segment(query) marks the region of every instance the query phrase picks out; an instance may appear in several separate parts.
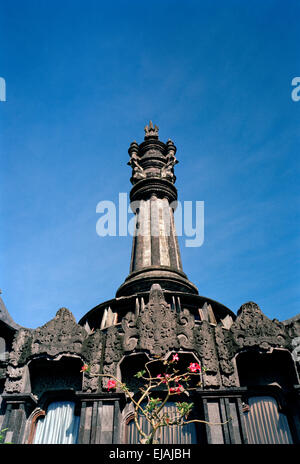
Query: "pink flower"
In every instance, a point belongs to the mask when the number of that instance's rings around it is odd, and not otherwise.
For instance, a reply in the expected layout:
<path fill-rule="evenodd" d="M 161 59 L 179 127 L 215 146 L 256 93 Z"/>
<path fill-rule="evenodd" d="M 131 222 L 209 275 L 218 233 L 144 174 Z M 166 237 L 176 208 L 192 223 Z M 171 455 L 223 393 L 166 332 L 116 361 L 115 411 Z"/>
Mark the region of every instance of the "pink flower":
<path fill-rule="evenodd" d="M 89 370 L 89 366 L 86 364 L 85 363 L 82 367 L 80 372 L 85 372 Z"/>
<path fill-rule="evenodd" d="M 162 375 L 163 374 L 159 374 L 158 373 L 157 378 L 163 382 L 161 383 L 164 383 L 165 384 L 167 380 L 170 376 L 169 374 L 164 374 L 164 381 Z"/>
<path fill-rule="evenodd" d="M 109 379 L 107 385 L 108 392 L 111 388 L 112 389 L 116 387 L 116 381 L 111 379 Z"/>
<path fill-rule="evenodd" d="M 184 388 L 183 386 L 179 384 L 177 387 L 171 387 L 170 389 L 170 393 L 181 393 L 182 390 L 183 392 Z"/>
<path fill-rule="evenodd" d="M 167 381 L 170 376 L 170 374 L 164 374 L 164 380 L 162 380 L 163 378 L 161 374 L 157 374 L 159 375 L 157 376 L 162 382 L 163 383 L 167 383 Z"/>
<path fill-rule="evenodd" d="M 177 352 L 175 355 L 174 353 L 172 360 L 173 362 L 178 361 L 179 361 L 179 357 Z"/>
<path fill-rule="evenodd" d="M 201 366 L 197 363 L 190 363 L 190 366 L 187 368 L 192 372 L 197 372 L 197 371 L 201 372 Z"/>

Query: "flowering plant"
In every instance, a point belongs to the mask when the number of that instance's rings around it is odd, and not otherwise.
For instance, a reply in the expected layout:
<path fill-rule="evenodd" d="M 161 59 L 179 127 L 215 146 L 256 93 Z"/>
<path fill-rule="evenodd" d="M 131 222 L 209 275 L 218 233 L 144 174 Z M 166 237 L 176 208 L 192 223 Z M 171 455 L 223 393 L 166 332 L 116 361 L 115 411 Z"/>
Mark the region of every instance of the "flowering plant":
<path fill-rule="evenodd" d="M 201 366 L 197 363 L 190 363 L 190 364 L 188 368 L 189 371 L 194 373 L 198 371 L 199 372 L 201 372 Z"/>
<path fill-rule="evenodd" d="M 227 422 L 215 424 L 194 418 L 189 420 L 194 404 L 191 402 L 176 401 L 176 412 L 171 416 L 165 412 L 165 406 L 172 396 L 185 394 L 186 396 L 190 395 L 189 391 L 196 388 L 201 385 L 201 373 L 205 372 L 205 368 L 201 368 L 200 363 L 190 363 L 186 372 L 181 373 L 176 367 L 179 360 L 179 354 L 174 353 L 171 360 L 164 360 L 159 357 L 146 363 L 144 369 L 136 373 L 135 377 L 144 381 L 144 385 L 140 390 L 139 394 L 135 395 L 129 391 L 128 386 L 112 375 L 104 374 L 91 374 L 89 366 L 85 364 L 80 371 L 84 373 L 88 371 L 89 375 L 104 377 L 109 377 L 106 387 L 108 391 L 114 389 L 118 386 L 132 402 L 134 407 L 134 421 L 138 432 L 141 436 L 141 442 L 149 444 L 156 443 L 157 432 L 163 427 L 182 426 L 196 422 L 205 423 L 211 425 L 222 425 Z M 154 375 L 151 372 L 155 363 L 162 363 L 165 367 L 165 372 Z M 140 415 L 144 417 L 149 425 L 148 432 L 145 431 L 142 424 L 139 420 Z M 194 375 L 198 381 L 196 387 L 192 387 L 188 384 Z"/>
<path fill-rule="evenodd" d="M 110 389 L 114 389 L 116 386 L 117 382 L 115 380 L 109 379 L 107 383 L 107 390 L 109 391 Z"/>
<path fill-rule="evenodd" d="M 80 372 L 89 372 L 90 371 L 90 367 L 86 364 L 85 363 L 82 367 Z"/>

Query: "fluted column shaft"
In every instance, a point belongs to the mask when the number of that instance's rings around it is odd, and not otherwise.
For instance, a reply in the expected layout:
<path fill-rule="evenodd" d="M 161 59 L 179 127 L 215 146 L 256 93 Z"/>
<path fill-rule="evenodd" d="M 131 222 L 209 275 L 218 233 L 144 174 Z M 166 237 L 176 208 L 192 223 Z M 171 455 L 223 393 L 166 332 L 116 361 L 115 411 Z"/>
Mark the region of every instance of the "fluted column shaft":
<path fill-rule="evenodd" d="M 169 203 L 167 198 L 160 199 L 153 195 L 149 200 L 140 200 L 140 205 L 136 214 L 136 226 L 135 237 L 133 241 L 131 265 L 130 273 L 150 266 L 166 266 L 181 271 L 182 267 L 180 255 L 174 222 L 173 210 Z"/>

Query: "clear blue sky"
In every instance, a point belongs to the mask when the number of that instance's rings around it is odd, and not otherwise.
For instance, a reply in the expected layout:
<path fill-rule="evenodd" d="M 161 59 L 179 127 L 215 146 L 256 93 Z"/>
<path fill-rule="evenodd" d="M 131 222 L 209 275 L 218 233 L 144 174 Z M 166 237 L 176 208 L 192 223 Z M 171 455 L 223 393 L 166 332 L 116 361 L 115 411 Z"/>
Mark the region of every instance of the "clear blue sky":
<path fill-rule="evenodd" d="M 178 147 L 176 173 L 180 200 L 205 201 L 205 241 L 201 248 L 181 248 L 184 271 L 197 286 L 200 294 L 221 302 L 236 312 L 243 303 L 251 300 L 257 302 L 268 317 L 283 320 L 299 314 L 299 175 L 300 103 L 291 100 L 292 78 L 300 75 L 300 1 L 252 0 L 203 1 L 151 0 L 85 1 L 30 0 L 1 2 L 0 37 L 0 75 L 6 79 L 8 101 L 0 103 L 1 124 L 0 231 L 1 266 L 0 281 L 3 299 L 12 317 L 22 326 L 35 328 L 52 319 L 61 306 L 69 307 L 77 321 L 95 305 L 114 297 L 116 290 L 128 274 L 131 249 L 131 237 L 101 238 L 96 234 L 96 204 L 102 200 L 118 201 L 118 193 L 130 191 L 127 148 L 133 140 L 143 141 L 143 127 L 150 119 L 160 127 L 160 137 L 164 142 L 170 137 Z"/>

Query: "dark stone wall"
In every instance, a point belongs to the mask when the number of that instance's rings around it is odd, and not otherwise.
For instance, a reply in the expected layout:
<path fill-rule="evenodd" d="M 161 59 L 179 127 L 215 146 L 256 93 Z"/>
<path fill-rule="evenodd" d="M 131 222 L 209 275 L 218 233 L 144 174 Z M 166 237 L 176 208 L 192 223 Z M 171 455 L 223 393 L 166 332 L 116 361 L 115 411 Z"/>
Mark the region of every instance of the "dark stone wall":
<path fill-rule="evenodd" d="M 207 321 L 195 318 L 197 308 L 185 307 L 183 298 L 181 305 L 167 304 L 163 290 L 157 283 L 150 289 L 148 303 L 133 308 L 125 313 L 120 322 L 103 329 L 93 329 L 77 324 L 71 312 L 65 308 L 60 309 L 52 320 L 35 330 L 23 328 L 16 330 L 8 359 L 0 365 L 0 372 L 2 376 L 2 411 L 5 415 L 3 425 L 9 428 L 16 443 L 26 441 L 26 426 L 33 411 L 41 405 L 41 398 L 51 392 L 74 391 L 82 409 L 80 440 L 85 443 L 109 443 L 122 438 L 116 424 L 121 423 L 122 411 L 120 404 L 121 392 L 107 393 L 107 379 L 80 373 L 81 364 L 88 363 L 93 374 L 103 373 L 129 379 L 139 367 L 137 355 L 148 359 L 157 356 L 166 356 L 172 352 L 179 352 L 183 356 L 191 355 L 205 367 L 201 395 L 217 392 L 220 409 L 220 395 L 225 392 L 239 392 L 242 377 L 242 387 L 246 386 L 243 363 L 248 364 L 249 358 L 242 359 L 245 353 L 261 354 L 262 367 L 274 353 L 284 353 L 289 365 L 289 372 L 275 379 L 284 388 L 292 389 L 297 380 L 294 336 L 299 334 L 297 319 L 286 324 L 267 318 L 253 301 L 242 305 L 235 320 L 231 318 L 217 322 L 213 315 Z M 207 415 L 214 413 L 211 397 L 207 398 Z M 236 400 L 241 402 L 242 394 L 234 393 Z M 291 378 L 291 382 L 284 382 L 285 375 Z M 263 384 L 271 383 L 266 376 Z M 131 383 L 133 390 L 139 386 Z M 113 401 L 113 395 L 119 396 Z"/>

